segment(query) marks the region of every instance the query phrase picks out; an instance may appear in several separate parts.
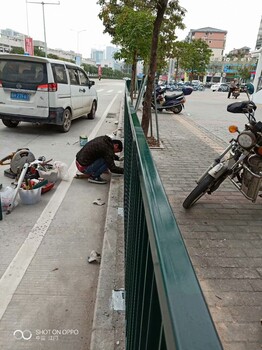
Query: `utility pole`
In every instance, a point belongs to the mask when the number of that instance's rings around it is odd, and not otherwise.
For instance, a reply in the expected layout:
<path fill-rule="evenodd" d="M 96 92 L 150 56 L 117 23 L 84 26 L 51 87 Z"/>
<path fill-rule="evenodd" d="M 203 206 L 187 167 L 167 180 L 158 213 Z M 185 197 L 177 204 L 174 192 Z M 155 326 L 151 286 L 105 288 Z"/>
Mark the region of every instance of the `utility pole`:
<path fill-rule="evenodd" d="M 47 46 L 46 35 L 45 18 L 44 5 L 60 5 L 60 1 L 56 2 L 57 3 L 51 2 L 53 3 L 45 2 L 38 2 L 28 1 L 26 0 L 26 3 L 29 3 L 42 5 L 43 20 L 44 34 L 45 51 L 45 57 L 47 57 Z"/>
<path fill-rule="evenodd" d="M 29 29 L 28 14 L 28 7 L 27 3 L 28 5 L 27 0 L 26 1 L 26 13 L 27 27 L 27 35 L 29 38 Z"/>

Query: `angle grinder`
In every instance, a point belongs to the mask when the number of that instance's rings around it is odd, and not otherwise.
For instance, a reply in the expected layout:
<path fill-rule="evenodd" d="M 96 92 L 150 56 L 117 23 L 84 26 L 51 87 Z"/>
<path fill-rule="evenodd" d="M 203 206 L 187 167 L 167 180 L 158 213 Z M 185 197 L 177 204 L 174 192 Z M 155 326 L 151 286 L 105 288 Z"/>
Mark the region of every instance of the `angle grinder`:
<path fill-rule="evenodd" d="M 22 149 L 18 149 L 14 152 L 7 156 L 1 160 L 0 161 L 0 165 L 9 165 L 10 163 L 10 169 L 8 169 L 4 170 L 4 175 L 13 179 L 14 179 L 19 175 L 22 170 L 25 163 L 29 163 L 29 164 L 35 161 L 35 157 L 32 153 L 28 148 L 24 148 Z"/>

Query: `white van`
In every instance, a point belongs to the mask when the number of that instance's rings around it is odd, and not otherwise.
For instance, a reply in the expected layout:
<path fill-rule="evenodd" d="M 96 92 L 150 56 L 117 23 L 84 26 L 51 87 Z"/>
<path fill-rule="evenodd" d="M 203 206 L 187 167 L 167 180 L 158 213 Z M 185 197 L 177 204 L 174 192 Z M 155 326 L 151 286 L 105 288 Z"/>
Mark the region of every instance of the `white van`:
<path fill-rule="evenodd" d="M 84 117 L 88 119 L 93 119 L 96 113 L 98 100 L 96 91 L 94 87 L 94 81 L 90 81 L 85 71 L 78 65 L 64 61 L 34 56 L 27 56 L 15 54 L 0 54 L 0 118 L 5 126 L 12 128 L 17 127 L 20 121 L 27 122 L 45 124 L 56 124 L 60 132 L 68 132 L 71 126 L 72 120 L 80 117 Z"/>

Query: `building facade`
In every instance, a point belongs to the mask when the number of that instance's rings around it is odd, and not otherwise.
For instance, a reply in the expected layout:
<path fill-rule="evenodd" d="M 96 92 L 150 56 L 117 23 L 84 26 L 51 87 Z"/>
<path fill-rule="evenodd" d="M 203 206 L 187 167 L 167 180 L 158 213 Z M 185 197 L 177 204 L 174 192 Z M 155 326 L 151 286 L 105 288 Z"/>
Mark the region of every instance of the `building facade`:
<path fill-rule="evenodd" d="M 209 47 L 212 51 L 212 54 L 211 61 L 222 61 L 222 60 L 224 53 L 225 45 L 226 41 L 227 31 L 214 28 L 210 27 L 206 27 L 202 28 L 196 29 L 191 29 L 185 41 L 190 42 L 194 40 L 200 39 L 206 42 Z"/>
<path fill-rule="evenodd" d="M 95 61 L 97 65 L 101 65 L 101 64 L 105 57 L 104 53 L 105 52 L 101 50 L 91 49 L 91 59 Z"/>
<path fill-rule="evenodd" d="M 8 29 L 1 30 L 0 43 L 0 52 L 6 52 L 6 53 L 10 52 L 13 47 L 19 48 L 23 48 L 24 50 L 24 46 L 26 35 L 23 34 L 12 30 L 13 29 L 6 28 Z"/>
<path fill-rule="evenodd" d="M 260 25 L 259 27 L 258 34 L 256 42 L 256 47 L 255 45 L 256 50 L 259 50 L 262 46 L 262 15 L 261 18 Z"/>
<path fill-rule="evenodd" d="M 14 31 L 11 29 L 5 29 L 1 31 L 0 42 L 0 52 L 8 53 L 14 48 L 18 48 L 25 49 L 25 39 L 27 35 Z M 60 49 L 55 49 L 47 48 L 47 54 L 52 54 L 57 56 L 62 59 L 70 60 L 75 61 L 77 54 L 73 51 L 67 51 Z M 37 47 L 44 50 L 45 46 L 45 42 L 38 40 L 33 40 L 34 47 Z M 95 65 L 95 61 L 89 58 L 83 58 L 80 54 L 81 58 L 81 62 L 88 64 Z"/>

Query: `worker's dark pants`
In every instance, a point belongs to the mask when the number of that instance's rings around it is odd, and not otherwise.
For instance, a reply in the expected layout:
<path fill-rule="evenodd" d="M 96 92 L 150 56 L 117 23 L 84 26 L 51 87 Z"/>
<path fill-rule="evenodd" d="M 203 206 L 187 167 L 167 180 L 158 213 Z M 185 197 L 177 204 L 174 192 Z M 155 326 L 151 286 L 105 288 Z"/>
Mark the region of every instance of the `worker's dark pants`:
<path fill-rule="evenodd" d="M 234 90 L 234 88 L 230 88 L 228 93 L 228 97 L 229 99 L 231 95 Z"/>
<path fill-rule="evenodd" d="M 100 175 L 108 169 L 107 165 L 104 159 L 102 158 L 100 158 L 95 161 L 95 162 L 88 166 L 84 167 L 83 171 L 82 171 L 83 173 L 92 175 L 95 178 L 100 177 Z"/>

